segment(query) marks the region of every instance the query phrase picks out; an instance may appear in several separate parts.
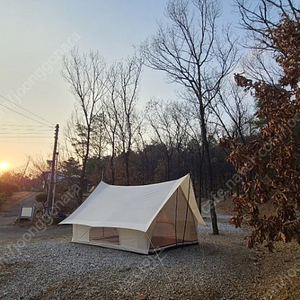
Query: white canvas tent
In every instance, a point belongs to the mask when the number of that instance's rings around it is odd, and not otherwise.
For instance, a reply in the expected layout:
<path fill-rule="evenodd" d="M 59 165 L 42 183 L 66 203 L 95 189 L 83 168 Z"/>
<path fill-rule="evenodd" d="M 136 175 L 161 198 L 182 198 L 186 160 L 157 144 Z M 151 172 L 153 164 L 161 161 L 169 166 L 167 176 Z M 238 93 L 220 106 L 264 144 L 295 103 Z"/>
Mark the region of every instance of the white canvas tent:
<path fill-rule="evenodd" d="M 111 185 L 101 182 L 86 200 L 70 216 L 59 224 L 73 224 L 73 233 L 72 242 L 96 245 L 110 248 L 119 249 L 140 253 L 147 254 L 163 248 L 194 243 L 198 243 L 197 232 L 197 227 L 199 224 L 206 225 L 200 214 L 197 206 L 190 176 L 186 175 L 180 179 L 161 183 L 139 186 L 117 186 Z"/>

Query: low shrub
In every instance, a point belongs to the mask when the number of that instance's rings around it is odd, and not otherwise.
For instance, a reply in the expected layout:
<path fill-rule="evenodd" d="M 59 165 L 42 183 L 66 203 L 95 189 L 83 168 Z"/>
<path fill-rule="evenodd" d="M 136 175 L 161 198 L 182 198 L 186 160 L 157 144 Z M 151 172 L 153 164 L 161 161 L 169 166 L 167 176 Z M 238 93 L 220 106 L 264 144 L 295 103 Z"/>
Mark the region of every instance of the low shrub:
<path fill-rule="evenodd" d="M 45 208 L 47 203 L 47 194 L 45 193 L 40 193 L 36 195 L 35 198 L 36 201 L 42 204 L 43 208 Z"/>
<path fill-rule="evenodd" d="M 5 193 L 0 193 L 0 212 L 2 208 L 2 207 L 6 200 L 6 198 L 4 194 Z"/>

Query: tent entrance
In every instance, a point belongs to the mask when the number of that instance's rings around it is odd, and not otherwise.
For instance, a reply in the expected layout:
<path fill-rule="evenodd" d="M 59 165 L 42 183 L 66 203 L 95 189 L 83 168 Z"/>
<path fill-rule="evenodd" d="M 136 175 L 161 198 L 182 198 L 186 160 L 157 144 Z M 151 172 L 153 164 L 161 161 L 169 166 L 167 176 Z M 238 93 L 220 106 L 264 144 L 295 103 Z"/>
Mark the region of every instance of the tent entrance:
<path fill-rule="evenodd" d="M 104 243 L 118 245 L 120 244 L 119 239 L 119 234 L 116 228 L 104 227 L 93 227 L 90 229 L 89 236 L 89 241 L 95 243 Z"/>
<path fill-rule="evenodd" d="M 176 245 L 175 227 L 173 222 L 164 221 L 159 219 L 156 223 L 152 233 L 152 236 L 150 245 L 150 249 L 153 249 L 158 248 L 163 246 L 167 246 Z"/>
<path fill-rule="evenodd" d="M 188 203 L 189 200 L 185 197 L 181 188 L 178 188 L 173 194 L 169 200 L 158 214 L 153 229 L 151 238 L 150 249 L 162 248 L 180 245 L 193 244 L 198 242 L 197 236 L 197 232 L 193 215 Z"/>

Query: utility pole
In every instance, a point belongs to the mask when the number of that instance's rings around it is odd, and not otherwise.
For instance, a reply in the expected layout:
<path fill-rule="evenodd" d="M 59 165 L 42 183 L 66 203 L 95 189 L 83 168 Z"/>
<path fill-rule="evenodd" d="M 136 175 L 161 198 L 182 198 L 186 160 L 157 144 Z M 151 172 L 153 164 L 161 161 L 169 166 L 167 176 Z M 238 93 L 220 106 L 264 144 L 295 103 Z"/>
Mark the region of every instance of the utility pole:
<path fill-rule="evenodd" d="M 58 139 L 59 125 L 57 124 L 55 128 L 54 143 L 53 155 L 52 159 L 51 168 L 51 172 L 50 183 L 47 196 L 47 212 L 49 213 L 51 208 L 54 196 L 54 188 L 55 168 L 56 164 L 57 148 Z"/>

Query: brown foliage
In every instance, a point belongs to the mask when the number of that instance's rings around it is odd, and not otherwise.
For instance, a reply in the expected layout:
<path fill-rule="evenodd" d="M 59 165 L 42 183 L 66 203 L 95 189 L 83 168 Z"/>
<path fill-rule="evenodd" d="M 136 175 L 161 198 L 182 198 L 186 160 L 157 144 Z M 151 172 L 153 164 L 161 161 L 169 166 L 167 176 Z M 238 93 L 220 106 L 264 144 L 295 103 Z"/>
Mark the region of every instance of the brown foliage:
<path fill-rule="evenodd" d="M 255 97 L 260 104 L 257 116 L 268 121 L 263 127 L 258 138 L 247 145 L 243 145 L 236 141 L 230 140 L 222 140 L 221 145 L 231 150 L 228 160 L 234 165 L 238 173 L 243 175 L 244 181 L 242 187 L 243 191 L 241 195 L 234 195 L 235 209 L 236 214 L 231 220 L 238 228 L 245 222 L 254 229 L 248 239 L 248 247 L 252 247 L 257 243 L 267 242 L 266 246 L 271 250 L 273 246 L 272 241 L 279 240 L 290 242 L 294 237 L 300 244 L 300 163 L 299 157 L 300 151 L 299 134 L 300 106 L 300 27 L 298 22 L 285 17 L 278 26 L 272 29 L 272 40 L 274 48 L 278 50 L 275 61 L 281 66 L 283 73 L 277 85 L 272 85 L 265 82 L 255 82 L 237 74 L 235 78 L 238 85 L 246 89 L 251 89 Z M 262 209 L 267 206 L 267 210 Z"/>

